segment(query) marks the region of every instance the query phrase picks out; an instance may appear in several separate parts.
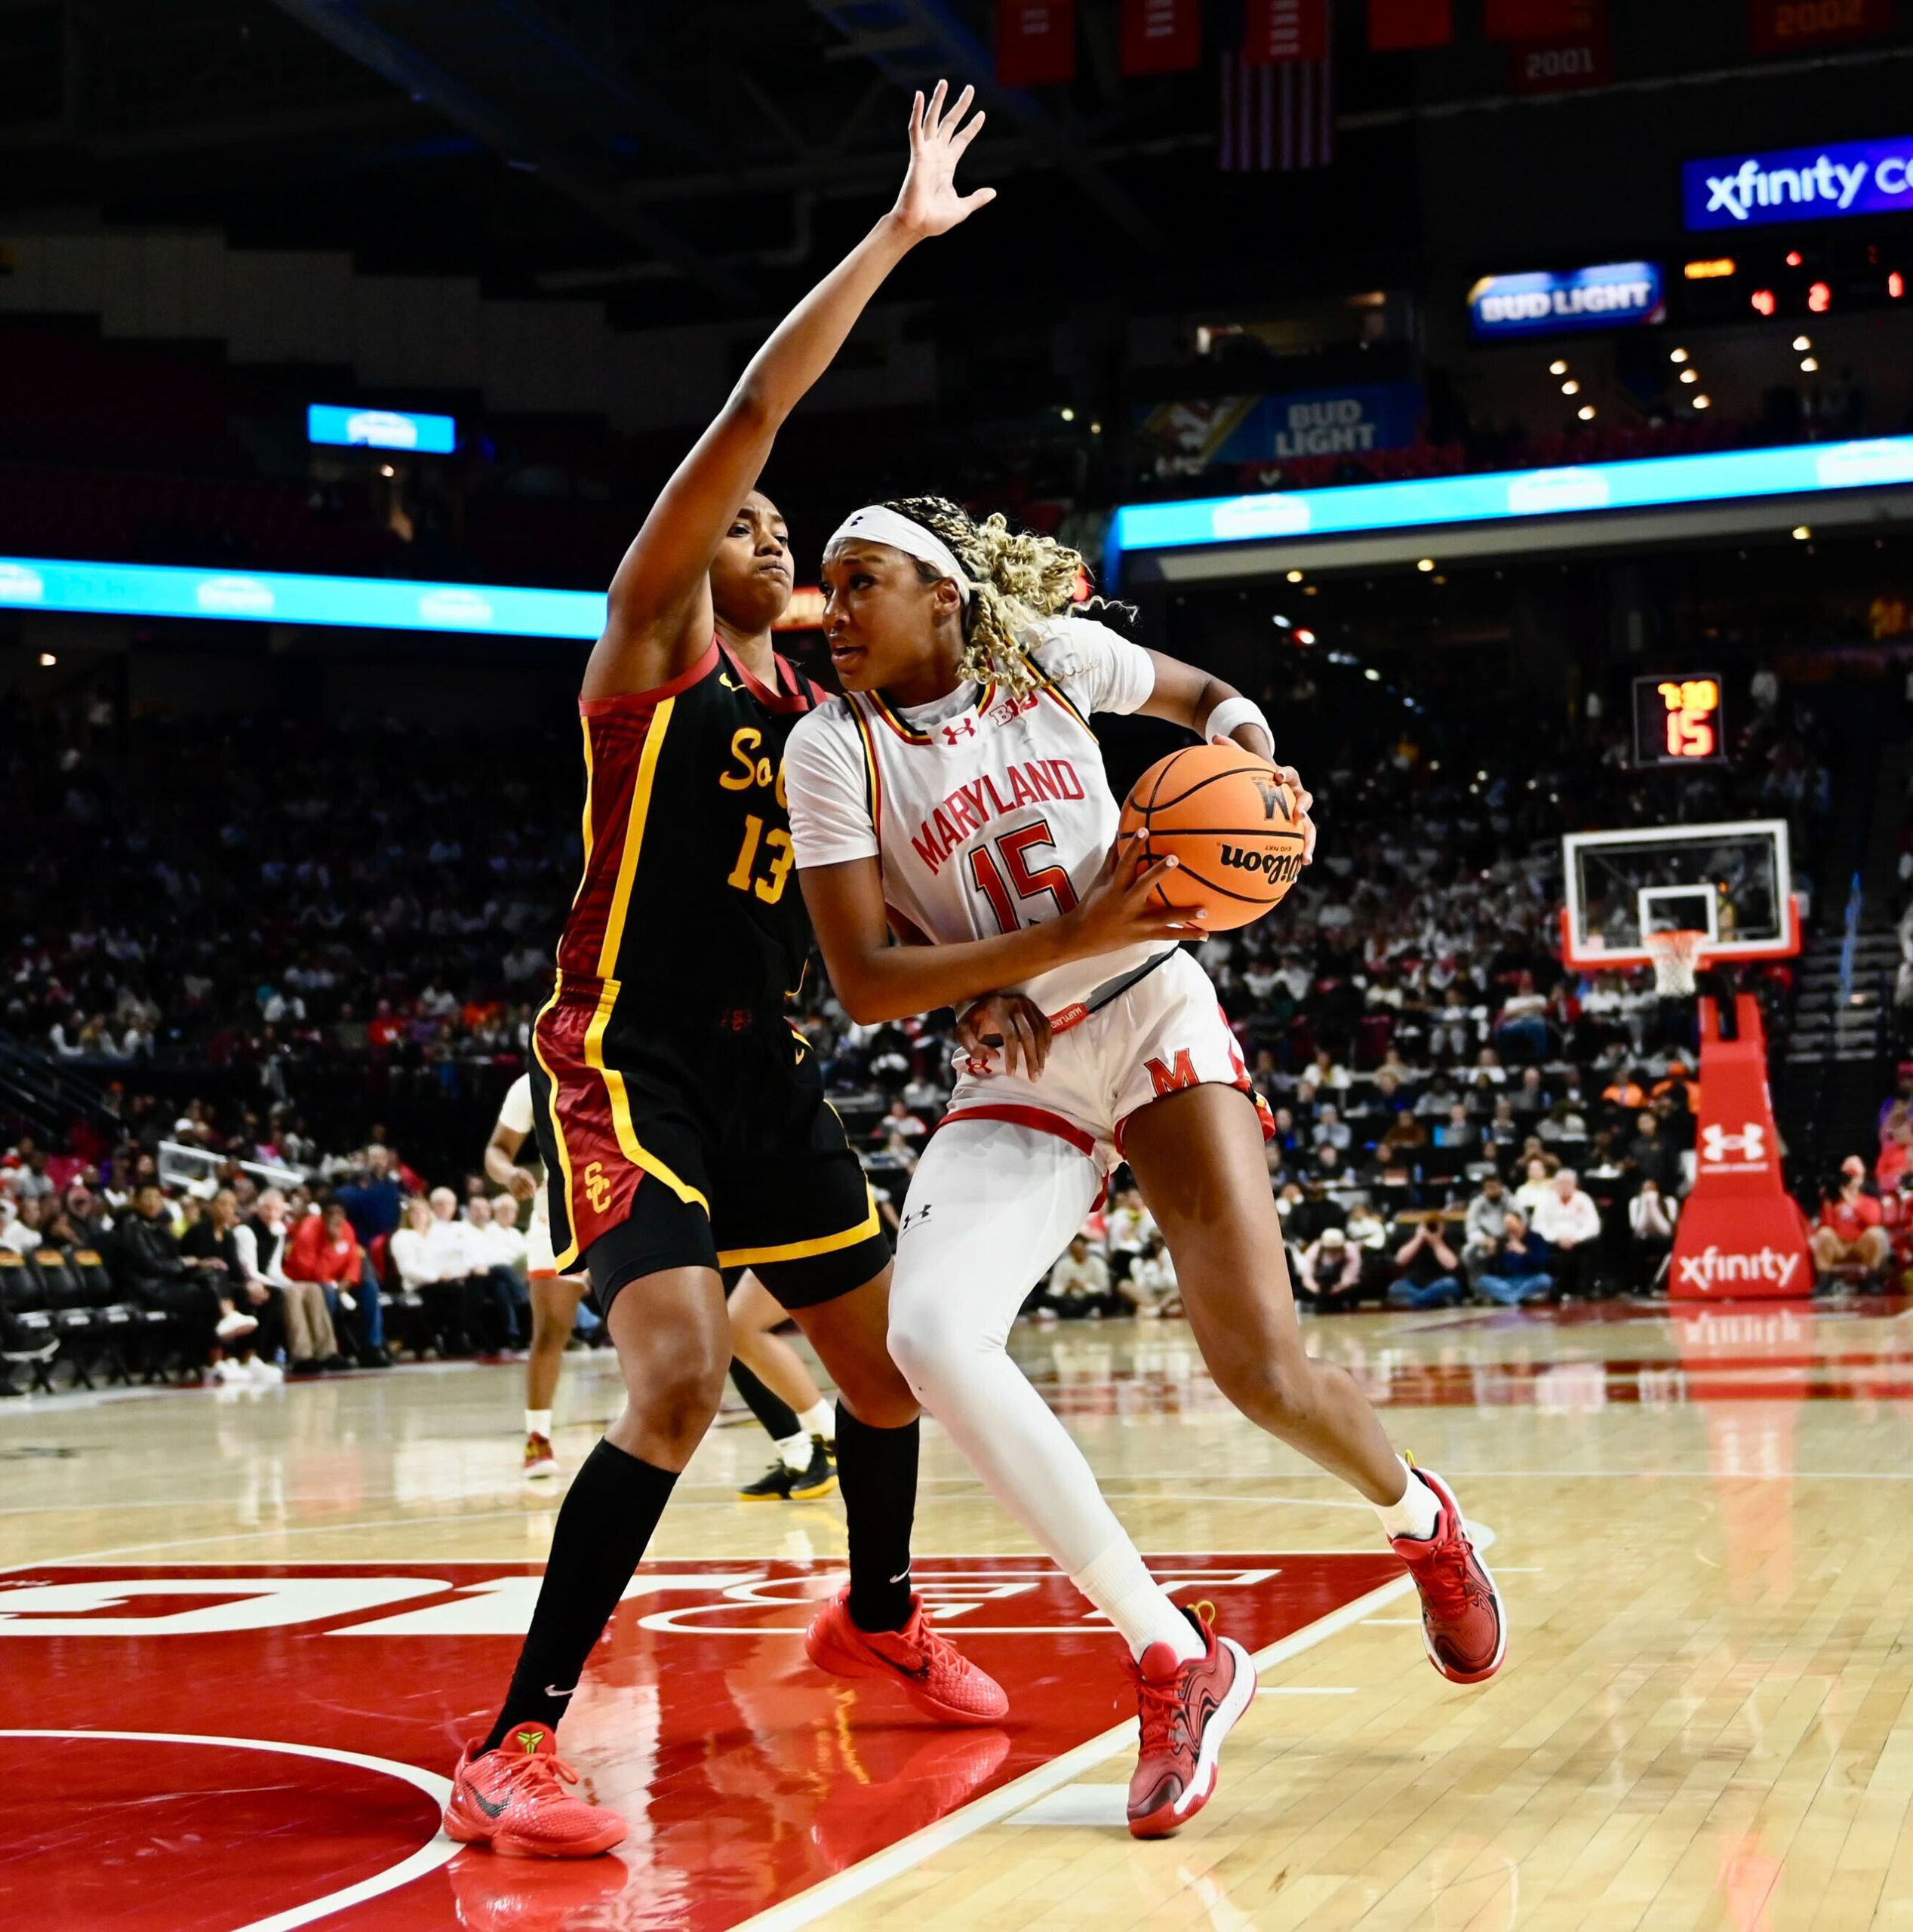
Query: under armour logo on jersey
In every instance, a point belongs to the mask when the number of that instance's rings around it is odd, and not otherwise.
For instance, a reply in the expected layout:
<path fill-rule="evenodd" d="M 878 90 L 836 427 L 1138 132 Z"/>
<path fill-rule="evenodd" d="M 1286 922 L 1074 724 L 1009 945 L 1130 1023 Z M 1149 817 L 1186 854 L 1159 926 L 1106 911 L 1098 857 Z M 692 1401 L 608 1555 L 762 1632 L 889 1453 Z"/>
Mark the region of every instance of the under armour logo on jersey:
<path fill-rule="evenodd" d="M 1765 1161 L 1764 1128 L 1758 1122 L 1747 1122 L 1740 1134 L 1729 1134 L 1718 1124 L 1710 1123 L 1703 1131 L 1702 1139 L 1702 1158 L 1710 1164 L 1721 1164 L 1730 1153 L 1737 1154 L 1743 1162 L 1752 1164 Z"/>
<path fill-rule="evenodd" d="M 921 1207 L 912 1211 L 903 1216 L 900 1224 L 900 1232 L 907 1233 L 914 1226 L 918 1226 L 927 1222 L 931 1213 L 931 1204 L 926 1204 Z"/>
<path fill-rule="evenodd" d="M 943 727 L 943 734 L 948 744 L 953 746 L 960 742 L 960 734 L 956 724 L 951 724 Z M 973 737 L 976 734 L 975 721 L 973 718 L 966 717 L 961 720 L 961 735 Z"/>

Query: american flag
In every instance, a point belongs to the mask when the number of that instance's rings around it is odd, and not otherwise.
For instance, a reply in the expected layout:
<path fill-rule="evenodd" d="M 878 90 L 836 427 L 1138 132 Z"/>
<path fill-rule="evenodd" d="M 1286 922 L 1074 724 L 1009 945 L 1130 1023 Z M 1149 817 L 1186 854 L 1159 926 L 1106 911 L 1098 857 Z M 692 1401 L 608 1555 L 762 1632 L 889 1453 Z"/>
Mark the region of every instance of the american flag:
<path fill-rule="evenodd" d="M 1217 166 L 1225 171 L 1282 171 L 1327 166 L 1333 159 L 1334 117 L 1332 58 L 1263 65 L 1250 65 L 1233 54 L 1224 54 L 1220 62 L 1221 97 L 1217 152 Z"/>

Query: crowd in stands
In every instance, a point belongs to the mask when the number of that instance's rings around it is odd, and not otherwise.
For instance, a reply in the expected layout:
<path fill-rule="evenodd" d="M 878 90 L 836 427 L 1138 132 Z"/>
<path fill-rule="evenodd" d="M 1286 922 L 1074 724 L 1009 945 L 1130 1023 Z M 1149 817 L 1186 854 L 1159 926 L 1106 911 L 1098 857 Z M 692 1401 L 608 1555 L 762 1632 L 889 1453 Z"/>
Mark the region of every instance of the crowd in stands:
<path fill-rule="evenodd" d="M 54 1161 L 27 1143 L 0 1175 L 14 1248 L 81 1244 L 109 1257 L 117 1282 L 226 1361 L 382 1358 L 381 1315 L 398 1307 L 417 1346 L 451 1352 L 510 1347 L 524 1327 L 512 1201 L 430 1188 L 367 1140 L 370 1116 L 398 1072 L 451 1097 L 457 1134 L 420 1159 L 441 1175 L 469 1160 L 502 1088 L 518 1072 L 577 865 L 575 746 L 527 734 L 498 747 L 449 732 L 294 723 L 124 718 L 29 713 L 1 753 L 15 798 L 0 1028 L 108 1088 L 116 1118 L 84 1124 Z M 1631 771 L 1610 720 L 1543 731 L 1510 693 L 1417 738 L 1394 724 L 1316 703 L 1307 672 L 1265 697 L 1306 732 L 1322 833 L 1321 857 L 1275 916 L 1202 952 L 1276 1125 L 1269 1160 L 1302 1293 L 1323 1308 L 1367 1300 L 1423 1306 L 1468 1295 L 1509 1301 L 1653 1285 L 1684 1192 L 1693 1132 L 1690 1042 L 1658 1005 L 1645 976 L 1564 972 L 1558 958 L 1559 833 L 1571 826 L 1785 814 L 1810 853 L 1828 811 L 1827 755 L 1810 712 L 1766 681 L 1728 771 L 1649 779 Z M 890 1214 L 947 1097 L 954 1052 L 948 1017 L 866 1027 L 849 1022 L 817 970 L 799 1017 Z M 1174 1271 L 1139 1203 L 1092 1226 L 1033 1312 L 1173 1312 Z M 161 1141 L 199 1153 L 195 1191 L 147 1197 Z M 174 1098 L 179 1082 L 231 1075 L 218 1100 Z M 1781 1021 L 1787 976 L 1776 967 L 1756 982 Z M 337 1106 L 314 1122 L 313 1097 L 329 1078 Z M 240 1163 L 291 1172 L 272 1188 Z"/>
<path fill-rule="evenodd" d="M 25 1136 L 0 1158 L 0 1352 L 13 1363 L 72 1360 L 78 1380 L 103 1358 L 122 1377 L 177 1372 L 231 1385 L 391 1366 L 398 1348 L 420 1355 L 497 1357 L 521 1347 L 530 1335 L 526 1242 L 515 1192 L 488 1193 L 483 1175 L 429 1189 L 395 1152 L 379 1140 L 309 1180 L 229 1151 L 195 1180 L 162 1181 L 155 1152 L 129 1140 L 101 1165 L 48 1152 Z M 580 1335 L 599 1327 L 586 1310 Z"/>

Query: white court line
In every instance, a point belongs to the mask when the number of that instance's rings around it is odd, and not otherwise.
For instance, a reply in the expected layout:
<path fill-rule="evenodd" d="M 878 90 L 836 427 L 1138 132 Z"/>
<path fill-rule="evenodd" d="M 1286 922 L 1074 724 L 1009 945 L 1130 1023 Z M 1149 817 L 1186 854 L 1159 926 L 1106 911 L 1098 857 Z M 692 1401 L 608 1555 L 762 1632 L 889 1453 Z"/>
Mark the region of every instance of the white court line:
<path fill-rule="evenodd" d="M 743 1922 L 734 1932 L 796 1932 L 924 1863 L 954 1844 L 1020 1810 L 1136 1743 L 1136 1724 L 1128 1719 L 805 1891 Z M 1314 1647 L 1413 1589 L 1413 1579 L 1404 1574 L 1254 1654 L 1251 1660 L 1259 1674 Z M 1478 1549 L 1487 1550 L 1496 1540 L 1493 1530 L 1472 1521 L 1468 1527 Z"/>
<path fill-rule="evenodd" d="M 441 1809 L 451 1797 L 451 1782 L 438 1774 L 401 1761 L 333 1748 L 246 1738 L 135 1731 L 0 1729 L 0 1739 L 94 1740 L 174 1746 L 192 1745 L 294 1755 L 354 1766 L 400 1779 L 428 1795 Z M 440 1831 L 404 1859 L 371 1877 L 307 1903 L 235 1928 L 236 1932 L 287 1932 L 402 1886 L 445 1865 L 464 1847 Z"/>

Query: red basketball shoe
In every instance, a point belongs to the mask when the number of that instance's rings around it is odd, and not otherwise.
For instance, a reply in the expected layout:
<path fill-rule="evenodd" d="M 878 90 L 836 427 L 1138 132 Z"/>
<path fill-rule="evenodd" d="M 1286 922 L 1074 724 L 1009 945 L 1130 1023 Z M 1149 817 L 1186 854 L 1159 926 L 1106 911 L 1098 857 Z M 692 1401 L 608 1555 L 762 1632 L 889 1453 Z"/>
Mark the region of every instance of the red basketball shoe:
<path fill-rule="evenodd" d="M 1418 1466 L 1410 1474 L 1432 1491 L 1440 1505 L 1434 1534 L 1426 1540 L 1404 1537 L 1390 1539 L 1392 1547 L 1406 1564 L 1421 1595 L 1425 1647 L 1437 1671 L 1456 1684 L 1472 1684 L 1485 1681 L 1499 1669 L 1505 1656 L 1509 1632 L 1493 1580 L 1472 1547 L 1458 1501 L 1444 1481 Z"/>
<path fill-rule="evenodd" d="M 927 1624 L 918 1597 L 912 1595 L 911 1617 L 901 1630 L 868 1633 L 856 1625 L 849 1614 L 847 1583 L 817 1611 L 806 1632 L 805 1648 L 810 1661 L 819 1669 L 837 1676 L 883 1679 L 896 1684 L 920 1710 L 940 1724 L 980 1726 L 996 1723 L 1007 1715 L 1009 1700 L 1000 1686 Z"/>
<path fill-rule="evenodd" d="M 1132 1668 L 1139 1696 L 1141 1738 L 1138 1765 L 1129 1786 L 1128 1822 L 1130 1834 L 1139 1839 L 1171 1835 L 1204 1806 L 1215 1788 L 1220 1748 L 1229 1732 L 1253 1700 L 1256 1673 L 1241 1646 L 1216 1634 L 1209 1605 L 1190 1617 L 1208 1645 L 1203 1657 L 1179 1660 L 1167 1642 L 1152 1644 Z"/>
<path fill-rule="evenodd" d="M 505 1857 L 573 1858 L 591 1857 L 610 1850 L 627 1836 L 628 1824 L 620 1814 L 571 1795 L 564 1787 L 578 1782 L 579 1774 L 557 1756 L 553 1728 L 545 1724 L 528 1723 L 515 1727 L 500 1747 L 474 1757 L 468 1744 L 457 1768 L 443 1823 L 448 1835 L 463 1843 L 484 1844 Z"/>

